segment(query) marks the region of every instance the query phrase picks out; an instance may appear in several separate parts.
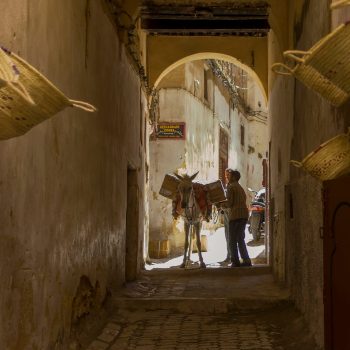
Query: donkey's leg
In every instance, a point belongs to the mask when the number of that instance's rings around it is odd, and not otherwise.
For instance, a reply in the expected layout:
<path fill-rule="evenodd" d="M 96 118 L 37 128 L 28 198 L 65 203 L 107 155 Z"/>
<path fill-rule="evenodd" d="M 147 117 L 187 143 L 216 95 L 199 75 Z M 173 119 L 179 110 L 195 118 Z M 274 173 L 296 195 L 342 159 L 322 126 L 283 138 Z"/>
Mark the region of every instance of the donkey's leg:
<path fill-rule="evenodd" d="M 205 268 L 206 266 L 203 260 L 201 249 L 201 239 L 200 235 L 201 229 L 201 223 L 198 223 L 196 224 L 195 225 L 196 239 L 197 243 L 197 248 L 200 262 L 200 266 L 201 268 Z"/>
<path fill-rule="evenodd" d="M 184 268 L 186 265 L 187 251 L 189 243 L 189 224 L 185 222 L 184 224 L 185 238 L 184 255 L 183 261 L 181 265 L 180 264 L 180 268 Z"/>
<path fill-rule="evenodd" d="M 194 240 L 193 233 L 194 227 L 193 225 L 189 225 L 188 235 L 189 239 L 189 245 L 187 257 L 187 262 L 188 264 L 192 262 L 191 260 L 192 246 L 193 238 Z"/>

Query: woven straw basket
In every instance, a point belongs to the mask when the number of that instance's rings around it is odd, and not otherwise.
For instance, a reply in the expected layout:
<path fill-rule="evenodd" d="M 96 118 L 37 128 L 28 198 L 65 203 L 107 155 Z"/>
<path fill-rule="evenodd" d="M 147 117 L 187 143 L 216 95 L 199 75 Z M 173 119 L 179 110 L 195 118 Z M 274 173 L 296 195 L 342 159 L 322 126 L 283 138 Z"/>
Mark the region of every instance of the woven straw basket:
<path fill-rule="evenodd" d="M 350 62 L 349 58 L 350 46 L 350 23 L 343 24 L 316 44 L 308 51 L 290 50 L 283 53 L 287 60 L 294 62 L 294 67 L 283 63 L 276 63 L 271 67 L 275 73 L 283 75 L 292 75 L 302 82 L 308 87 L 316 91 L 333 105 L 337 107 L 343 104 L 350 96 Z"/>
<path fill-rule="evenodd" d="M 22 59 L 13 53 L 0 47 L 0 140 L 3 140 L 22 135 L 41 122 L 51 117 L 68 106 L 82 109 L 89 112 L 95 112 L 97 108 L 85 102 L 70 100 L 48 80 L 34 68 Z"/>
<path fill-rule="evenodd" d="M 343 175 L 350 173 L 350 127 L 347 134 L 342 134 L 335 137 L 320 145 L 318 149 L 308 155 L 302 162 L 294 161 L 295 160 L 289 161 L 296 167 L 302 168 L 318 179 L 324 181 L 334 179 Z"/>

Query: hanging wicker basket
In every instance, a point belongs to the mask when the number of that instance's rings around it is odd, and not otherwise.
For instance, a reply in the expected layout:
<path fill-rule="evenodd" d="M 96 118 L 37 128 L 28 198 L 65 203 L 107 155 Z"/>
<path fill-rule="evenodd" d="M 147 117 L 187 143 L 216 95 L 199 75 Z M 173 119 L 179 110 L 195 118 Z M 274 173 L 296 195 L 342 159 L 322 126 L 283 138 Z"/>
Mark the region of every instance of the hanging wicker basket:
<path fill-rule="evenodd" d="M 335 137 L 322 144 L 313 152 L 308 155 L 302 162 L 294 161 L 295 160 L 290 161 L 293 165 L 299 168 L 302 168 L 316 178 L 323 181 L 334 179 L 346 174 L 350 173 L 350 127 L 347 134 L 342 134 Z"/>
<path fill-rule="evenodd" d="M 3 48 L 0 48 L 0 140 L 4 140 L 22 135 L 29 131 L 33 127 L 51 117 L 62 110 L 67 107 L 76 107 L 89 112 L 95 112 L 96 108 L 90 104 L 83 102 L 69 99 L 39 72 L 25 61 L 15 54 Z"/>
<path fill-rule="evenodd" d="M 341 25 L 335 30 L 320 41 L 308 51 L 290 50 L 284 52 L 284 56 L 288 62 L 293 62 L 293 65 L 282 63 L 276 63 L 272 65 L 272 69 L 276 74 L 293 76 L 318 93 L 332 104 L 337 107 L 347 101 L 350 96 L 350 62 L 349 58 L 350 46 L 350 24 L 346 23 Z"/>

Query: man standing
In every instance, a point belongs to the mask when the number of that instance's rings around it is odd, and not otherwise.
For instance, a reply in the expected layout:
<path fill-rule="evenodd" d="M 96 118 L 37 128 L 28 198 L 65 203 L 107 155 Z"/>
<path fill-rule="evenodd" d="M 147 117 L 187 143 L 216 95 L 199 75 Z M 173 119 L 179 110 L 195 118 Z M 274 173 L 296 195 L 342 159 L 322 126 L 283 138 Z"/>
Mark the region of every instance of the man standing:
<path fill-rule="evenodd" d="M 226 169 L 228 181 L 226 197 L 227 195 L 227 202 L 222 203 L 222 207 L 226 209 L 229 222 L 229 244 L 231 260 L 231 267 L 247 266 L 251 266 L 251 260 L 250 260 L 245 242 L 245 229 L 248 217 L 248 209 L 246 203 L 246 195 L 244 190 L 238 182 L 241 176 L 238 170 Z M 243 261 L 241 264 L 238 254 L 238 249 Z"/>
<path fill-rule="evenodd" d="M 230 262 L 231 260 L 230 250 L 229 239 L 229 219 L 227 210 L 224 210 L 223 212 L 224 218 L 224 222 L 225 236 L 227 247 L 227 252 L 226 259 L 223 261 L 226 262 Z M 227 197 L 227 188 L 229 181 L 229 174 L 232 169 L 226 169 L 225 172 L 225 191 Z"/>

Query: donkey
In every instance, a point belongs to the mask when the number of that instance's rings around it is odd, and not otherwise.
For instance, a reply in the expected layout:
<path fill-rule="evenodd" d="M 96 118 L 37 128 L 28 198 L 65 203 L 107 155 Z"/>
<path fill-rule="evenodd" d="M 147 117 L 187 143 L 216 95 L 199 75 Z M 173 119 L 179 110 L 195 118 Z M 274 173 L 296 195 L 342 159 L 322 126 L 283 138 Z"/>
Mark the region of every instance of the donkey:
<path fill-rule="evenodd" d="M 177 213 L 182 216 L 184 220 L 185 239 L 184 256 L 182 264 L 180 265 L 181 269 L 186 267 L 186 263 L 190 258 L 191 250 L 191 246 L 189 246 L 189 241 L 191 237 L 192 230 L 195 230 L 198 253 L 200 262 L 200 268 L 205 268 L 206 266 L 203 260 L 201 249 L 200 233 L 201 229 L 203 216 L 202 215 L 198 204 L 195 197 L 195 192 L 193 186 L 193 180 L 198 174 L 198 172 L 191 176 L 187 175 L 181 176 L 177 174 L 173 174 L 180 180 L 178 187 L 178 194 L 180 198 L 181 208 Z M 188 249 L 188 255 L 186 254 Z M 177 205 L 178 203 L 174 204 Z"/>

